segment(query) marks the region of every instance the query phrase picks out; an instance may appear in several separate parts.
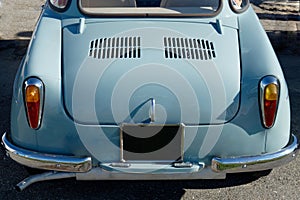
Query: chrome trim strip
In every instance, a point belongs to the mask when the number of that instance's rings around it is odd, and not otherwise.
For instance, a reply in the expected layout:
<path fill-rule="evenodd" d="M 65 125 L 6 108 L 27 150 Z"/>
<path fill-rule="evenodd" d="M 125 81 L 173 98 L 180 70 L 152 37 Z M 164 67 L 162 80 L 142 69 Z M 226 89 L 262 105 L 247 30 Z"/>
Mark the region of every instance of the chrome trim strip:
<path fill-rule="evenodd" d="M 28 124 L 31 128 L 27 113 L 28 111 L 27 104 L 25 98 L 26 100 L 25 94 L 26 96 L 26 91 L 27 87 L 32 85 L 36 86 L 39 90 L 40 96 L 40 104 L 39 117 L 38 126 L 34 129 L 39 129 L 41 125 L 41 121 L 43 112 L 44 98 L 44 86 L 43 82 L 40 79 L 34 77 L 28 78 L 24 83 L 24 91 L 23 89 L 24 95 L 24 100 L 26 111 L 26 113 Z"/>
<path fill-rule="evenodd" d="M 179 167 L 174 166 L 172 163 L 161 163 L 163 164 L 157 163 L 131 163 L 133 162 L 129 163 L 128 167 L 118 166 L 113 165 L 113 163 L 100 163 L 98 166 L 104 170 L 114 173 L 119 173 L 140 174 L 158 174 L 162 175 L 167 174 L 183 174 L 198 173 L 205 168 L 205 164 L 201 162 L 195 163 L 190 163 L 190 165 Z"/>
<path fill-rule="evenodd" d="M 184 123 L 181 123 L 180 126 L 181 130 L 182 128 L 181 139 L 181 159 L 177 161 L 179 162 L 183 162 L 184 156 L 184 149 L 185 135 L 185 131 L 186 127 Z"/>
<path fill-rule="evenodd" d="M 293 160 L 298 152 L 298 143 L 296 135 L 292 135 L 292 143 L 286 147 L 277 152 L 271 153 L 255 156 L 237 157 L 229 158 L 220 158 L 216 157 L 212 159 L 211 167 L 213 171 L 217 172 L 228 173 L 248 172 L 255 171 L 260 171 L 274 168 L 285 164 Z"/>
<path fill-rule="evenodd" d="M 260 92 L 259 90 L 260 96 L 260 106 L 261 112 L 262 122 L 265 128 L 269 128 L 273 127 L 274 123 L 275 123 L 277 114 L 277 110 L 280 99 L 280 85 L 279 81 L 276 77 L 272 76 L 265 76 L 260 82 Z M 270 84 L 275 84 L 277 86 L 278 90 L 278 97 L 276 110 L 275 115 L 275 117 L 272 125 L 269 127 L 266 125 L 264 108 L 264 104 L 265 88 Z"/>
<path fill-rule="evenodd" d="M 8 156 L 15 161 L 23 165 L 34 168 L 49 170 L 61 171 L 70 172 L 88 172 L 92 167 L 92 162 L 90 157 L 79 158 L 77 157 L 60 155 L 48 154 L 44 154 L 24 149 L 16 146 L 9 141 L 6 132 L 2 137 L 2 143 L 6 151 Z"/>

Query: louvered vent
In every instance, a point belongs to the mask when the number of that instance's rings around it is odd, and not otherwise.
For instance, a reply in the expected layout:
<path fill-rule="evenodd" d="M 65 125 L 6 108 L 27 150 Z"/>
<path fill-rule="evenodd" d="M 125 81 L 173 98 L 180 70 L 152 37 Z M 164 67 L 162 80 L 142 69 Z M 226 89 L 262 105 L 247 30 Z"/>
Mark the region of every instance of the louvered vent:
<path fill-rule="evenodd" d="M 139 37 L 118 37 L 114 38 L 104 38 L 96 39 L 90 42 L 89 56 L 98 59 L 107 59 L 120 58 L 125 59 L 136 58 L 140 58 L 141 56 L 141 38 Z"/>
<path fill-rule="evenodd" d="M 187 59 L 206 60 L 210 60 L 216 58 L 216 54 L 213 42 L 211 42 L 207 40 L 202 39 L 182 38 L 178 38 L 166 37 L 164 38 L 165 58 L 172 59 Z"/>

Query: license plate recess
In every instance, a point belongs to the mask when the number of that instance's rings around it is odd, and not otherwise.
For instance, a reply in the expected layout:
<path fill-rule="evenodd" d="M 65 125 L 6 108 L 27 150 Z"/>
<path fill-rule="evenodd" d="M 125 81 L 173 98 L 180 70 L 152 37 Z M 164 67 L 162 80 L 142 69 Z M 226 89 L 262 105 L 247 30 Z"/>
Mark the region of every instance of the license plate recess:
<path fill-rule="evenodd" d="M 144 162 L 169 162 L 182 161 L 183 157 L 184 125 L 172 125 L 142 124 L 123 124 L 120 129 L 121 161 Z"/>

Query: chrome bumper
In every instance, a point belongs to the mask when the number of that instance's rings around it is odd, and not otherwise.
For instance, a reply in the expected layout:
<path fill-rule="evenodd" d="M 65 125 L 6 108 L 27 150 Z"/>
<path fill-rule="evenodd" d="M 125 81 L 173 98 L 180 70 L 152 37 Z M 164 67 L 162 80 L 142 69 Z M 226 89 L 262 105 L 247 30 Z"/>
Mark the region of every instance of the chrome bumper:
<path fill-rule="evenodd" d="M 70 156 L 47 154 L 43 154 L 23 149 L 14 145 L 7 139 L 7 135 L 5 133 L 2 138 L 2 143 L 6 150 L 8 156 L 17 162 L 23 165 L 34 168 L 49 170 L 69 172 L 89 172 L 92 168 L 92 164 L 91 157 L 87 157 L 81 158 Z M 266 154 L 256 156 L 242 157 L 224 158 L 220 158 L 216 157 L 212 159 L 211 166 L 212 171 L 223 174 L 230 173 L 247 172 L 254 171 L 258 171 L 270 169 L 283 165 L 291 161 L 295 158 L 297 152 L 298 142 L 296 137 L 292 134 L 292 142 L 288 146 L 283 149 L 279 151 L 274 153 Z"/>
<path fill-rule="evenodd" d="M 40 169 L 60 171 L 71 172 L 88 172 L 92 167 L 92 162 L 90 157 L 81 158 L 70 156 L 59 155 L 47 154 L 43 154 L 35 152 L 20 148 L 14 145 L 7 139 L 6 132 L 2 138 L 2 142 L 5 149 L 6 149 L 7 155 L 15 161 L 21 164 L 32 168 L 36 168 Z"/>
<path fill-rule="evenodd" d="M 214 172 L 230 173 L 248 172 L 255 171 L 259 171 L 271 169 L 285 164 L 293 160 L 298 152 L 298 143 L 296 135 L 292 135 L 292 141 L 288 146 L 277 152 L 271 153 L 255 156 L 242 157 L 224 158 L 214 158 L 213 157 L 211 167 Z"/>

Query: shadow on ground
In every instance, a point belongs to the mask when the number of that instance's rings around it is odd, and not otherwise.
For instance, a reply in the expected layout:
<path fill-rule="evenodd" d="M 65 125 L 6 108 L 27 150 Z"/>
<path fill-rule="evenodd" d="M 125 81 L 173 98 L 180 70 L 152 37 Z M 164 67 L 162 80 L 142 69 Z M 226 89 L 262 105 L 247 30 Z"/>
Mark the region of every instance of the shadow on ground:
<path fill-rule="evenodd" d="M 300 31 L 269 31 L 271 32 L 267 32 L 269 38 L 277 54 L 282 53 L 287 54 L 296 55 L 300 56 Z"/>
<path fill-rule="evenodd" d="M 9 194 L 6 195 L 9 199 L 15 196 L 25 198 L 30 198 L 34 193 L 38 192 L 38 197 L 52 197 L 54 193 L 60 199 L 80 199 L 88 198 L 91 199 L 97 199 L 101 197 L 101 199 L 169 199 L 180 200 L 187 190 L 192 189 L 198 189 L 202 190 L 207 189 L 216 189 L 232 187 L 244 184 L 246 184 L 258 179 L 258 177 L 251 176 L 247 174 L 242 174 L 233 176 L 225 180 L 206 180 L 184 181 L 77 181 L 74 179 L 68 179 L 38 183 L 34 184 L 20 193 L 11 188 Z M 21 181 L 14 178 L 13 181 Z M 48 194 L 50 190 L 52 194 Z M 20 178 L 20 175 L 16 176 Z"/>

